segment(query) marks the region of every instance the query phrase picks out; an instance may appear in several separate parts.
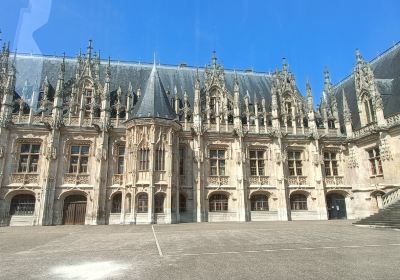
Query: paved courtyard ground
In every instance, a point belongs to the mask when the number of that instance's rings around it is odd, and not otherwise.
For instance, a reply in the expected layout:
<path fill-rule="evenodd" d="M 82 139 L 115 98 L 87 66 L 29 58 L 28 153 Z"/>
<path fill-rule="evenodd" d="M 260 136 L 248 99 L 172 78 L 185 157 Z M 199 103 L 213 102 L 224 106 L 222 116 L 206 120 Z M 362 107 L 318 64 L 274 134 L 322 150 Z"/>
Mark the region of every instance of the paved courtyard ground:
<path fill-rule="evenodd" d="M 350 221 L 300 221 L 296 222 L 262 222 L 240 223 L 158 225 L 76 226 L 36 227 L 0 227 L 0 279 L 244 279 L 400 279 L 400 231 L 354 227 Z"/>

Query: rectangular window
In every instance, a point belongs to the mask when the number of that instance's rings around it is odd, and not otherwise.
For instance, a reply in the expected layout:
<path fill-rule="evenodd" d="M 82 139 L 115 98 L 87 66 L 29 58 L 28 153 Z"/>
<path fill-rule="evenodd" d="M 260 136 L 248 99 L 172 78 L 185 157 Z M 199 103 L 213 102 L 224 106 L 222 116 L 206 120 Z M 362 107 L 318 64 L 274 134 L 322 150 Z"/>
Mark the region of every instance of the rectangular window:
<path fill-rule="evenodd" d="M 119 146 L 118 149 L 117 170 L 117 174 L 123 174 L 124 172 L 124 167 L 125 151 L 125 147 L 123 146 Z"/>
<path fill-rule="evenodd" d="M 38 170 L 39 153 L 40 149 L 40 144 L 21 144 L 20 152 L 19 157 L 18 172 L 25 173 L 36 173 Z"/>
<path fill-rule="evenodd" d="M 380 152 L 378 147 L 368 150 L 369 159 L 371 172 L 371 175 L 376 176 L 381 176 L 383 175 L 383 171 L 382 164 L 380 156 Z"/>
<path fill-rule="evenodd" d="M 250 151 L 250 174 L 253 176 L 261 176 L 265 175 L 265 171 L 264 170 L 265 166 L 264 151 L 252 151 L 254 150 Z"/>
<path fill-rule="evenodd" d="M 210 150 L 210 175 L 215 176 L 225 176 L 225 150 Z"/>
<path fill-rule="evenodd" d="M 302 167 L 301 152 L 297 151 L 289 151 L 288 154 L 288 161 L 289 175 L 292 176 L 301 176 L 302 174 Z"/>
<path fill-rule="evenodd" d="M 156 150 L 155 168 L 156 171 L 164 171 L 165 169 L 165 151 L 162 149 L 158 149 L 160 150 Z"/>
<path fill-rule="evenodd" d="M 75 146 L 71 146 L 70 161 L 69 173 L 87 173 L 88 171 L 89 148 L 89 146 L 87 145 L 73 145 Z"/>
<path fill-rule="evenodd" d="M 337 176 L 338 174 L 338 173 L 337 154 L 334 152 L 325 152 L 324 155 L 324 159 L 325 175 L 328 176 Z"/>
<path fill-rule="evenodd" d="M 141 149 L 139 152 L 139 170 L 142 171 L 148 171 L 149 167 L 149 149 Z"/>

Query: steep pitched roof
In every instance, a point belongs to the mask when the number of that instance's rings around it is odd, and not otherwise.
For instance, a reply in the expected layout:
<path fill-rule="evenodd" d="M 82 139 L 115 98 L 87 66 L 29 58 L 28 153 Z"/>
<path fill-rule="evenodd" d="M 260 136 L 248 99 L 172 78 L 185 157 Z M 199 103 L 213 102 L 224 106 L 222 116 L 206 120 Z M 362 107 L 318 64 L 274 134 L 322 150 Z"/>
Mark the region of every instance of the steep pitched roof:
<path fill-rule="evenodd" d="M 373 71 L 378 90 L 382 97 L 384 108 L 384 113 L 385 117 L 395 114 L 400 112 L 400 43 L 398 43 L 386 51 L 382 54 L 371 61 L 370 65 Z M 360 128 L 361 124 L 358 111 L 357 98 L 355 87 L 354 74 L 353 73 L 345 79 L 334 86 L 334 89 L 338 105 L 340 123 L 343 124 L 343 105 L 342 90 L 344 90 L 352 116 L 352 122 L 355 129 Z"/>
<path fill-rule="evenodd" d="M 145 90 L 143 94 L 135 107 L 132 118 L 161 118 L 168 119 L 172 120 L 176 118 L 176 115 L 170 104 L 164 88 L 160 78 L 155 64 L 154 64 L 147 82 Z"/>

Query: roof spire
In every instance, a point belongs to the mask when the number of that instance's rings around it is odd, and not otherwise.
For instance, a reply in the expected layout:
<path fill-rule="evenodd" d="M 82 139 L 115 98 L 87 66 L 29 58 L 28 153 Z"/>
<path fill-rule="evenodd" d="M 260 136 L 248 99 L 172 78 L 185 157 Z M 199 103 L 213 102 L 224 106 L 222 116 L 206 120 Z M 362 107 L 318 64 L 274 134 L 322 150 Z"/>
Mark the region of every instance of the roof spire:
<path fill-rule="evenodd" d="M 351 123 L 351 114 L 348 104 L 344 89 L 342 89 L 343 103 L 343 110 L 344 120 L 347 122 Z"/>
<path fill-rule="evenodd" d="M 216 52 L 217 51 L 213 50 L 212 60 L 212 64 L 215 69 L 217 64 L 217 59 Z"/>
<path fill-rule="evenodd" d="M 136 106 L 133 114 L 133 118 L 162 118 L 172 120 L 176 119 L 176 115 L 170 104 L 163 85 L 159 76 L 155 63 L 154 63 L 149 77 L 147 81 L 146 88 L 141 99 L 138 102 Z"/>
<path fill-rule="evenodd" d="M 355 52 L 356 58 L 357 63 L 359 63 L 363 61 L 363 58 L 361 54 L 359 49 L 357 48 Z"/>
<path fill-rule="evenodd" d="M 285 57 L 283 57 L 282 60 L 282 70 L 283 72 L 287 72 L 288 68 L 287 62 Z"/>
<path fill-rule="evenodd" d="M 87 53 L 87 59 L 90 60 L 91 60 L 92 52 L 93 48 L 92 45 L 92 41 L 90 38 L 88 42 Z"/>

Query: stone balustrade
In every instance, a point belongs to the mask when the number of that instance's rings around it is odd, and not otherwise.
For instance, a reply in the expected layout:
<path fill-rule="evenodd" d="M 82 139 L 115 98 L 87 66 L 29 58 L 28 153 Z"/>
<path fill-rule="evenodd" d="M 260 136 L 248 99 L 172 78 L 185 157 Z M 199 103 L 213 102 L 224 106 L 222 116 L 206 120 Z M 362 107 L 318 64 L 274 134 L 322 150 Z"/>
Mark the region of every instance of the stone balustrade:
<path fill-rule="evenodd" d="M 393 115 L 387 118 L 387 124 L 390 128 L 391 127 L 395 125 L 400 125 L 400 113 Z"/>
<path fill-rule="evenodd" d="M 210 176 L 209 175 L 208 180 L 209 185 L 228 185 L 229 183 L 229 177 L 227 176 Z"/>
<path fill-rule="evenodd" d="M 89 174 L 79 174 L 71 173 L 68 173 L 64 174 L 64 184 L 72 184 L 76 185 L 81 184 L 89 184 Z"/>
<path fill-rule="evenodd" d="M 325 183 L 327 187 L 334 186 L 342 185 L 344 184 L 343 180 L 343 176 L 326 176 L 325 181 Z"/>
<path fill-rule="evenodd" d="M 383 203 L 383 207 L 385 208 L 396 202 L 400 200 L 400 187 L 398 187 L 394 189 L 382 196 Z"/>
<path fill-rule="evenodd" d="M 250 185 L 269 185 L 269 177 L 267 176 L 251 176 L 250 175 L 249 180 Z"/>
<path fill-rule="evenodd" d="M 291 185 L 299 186 L 303 185 L 307 185 L 307 176 L 290 176 L 286 179 L 288 180 L 288 184 Z"/>
<path fill-rule="evenodd" d="M 13 184 L 39 184 L 39 174 L 35 173 L 12 173 L 10 177 L 10 183 Z"/>

